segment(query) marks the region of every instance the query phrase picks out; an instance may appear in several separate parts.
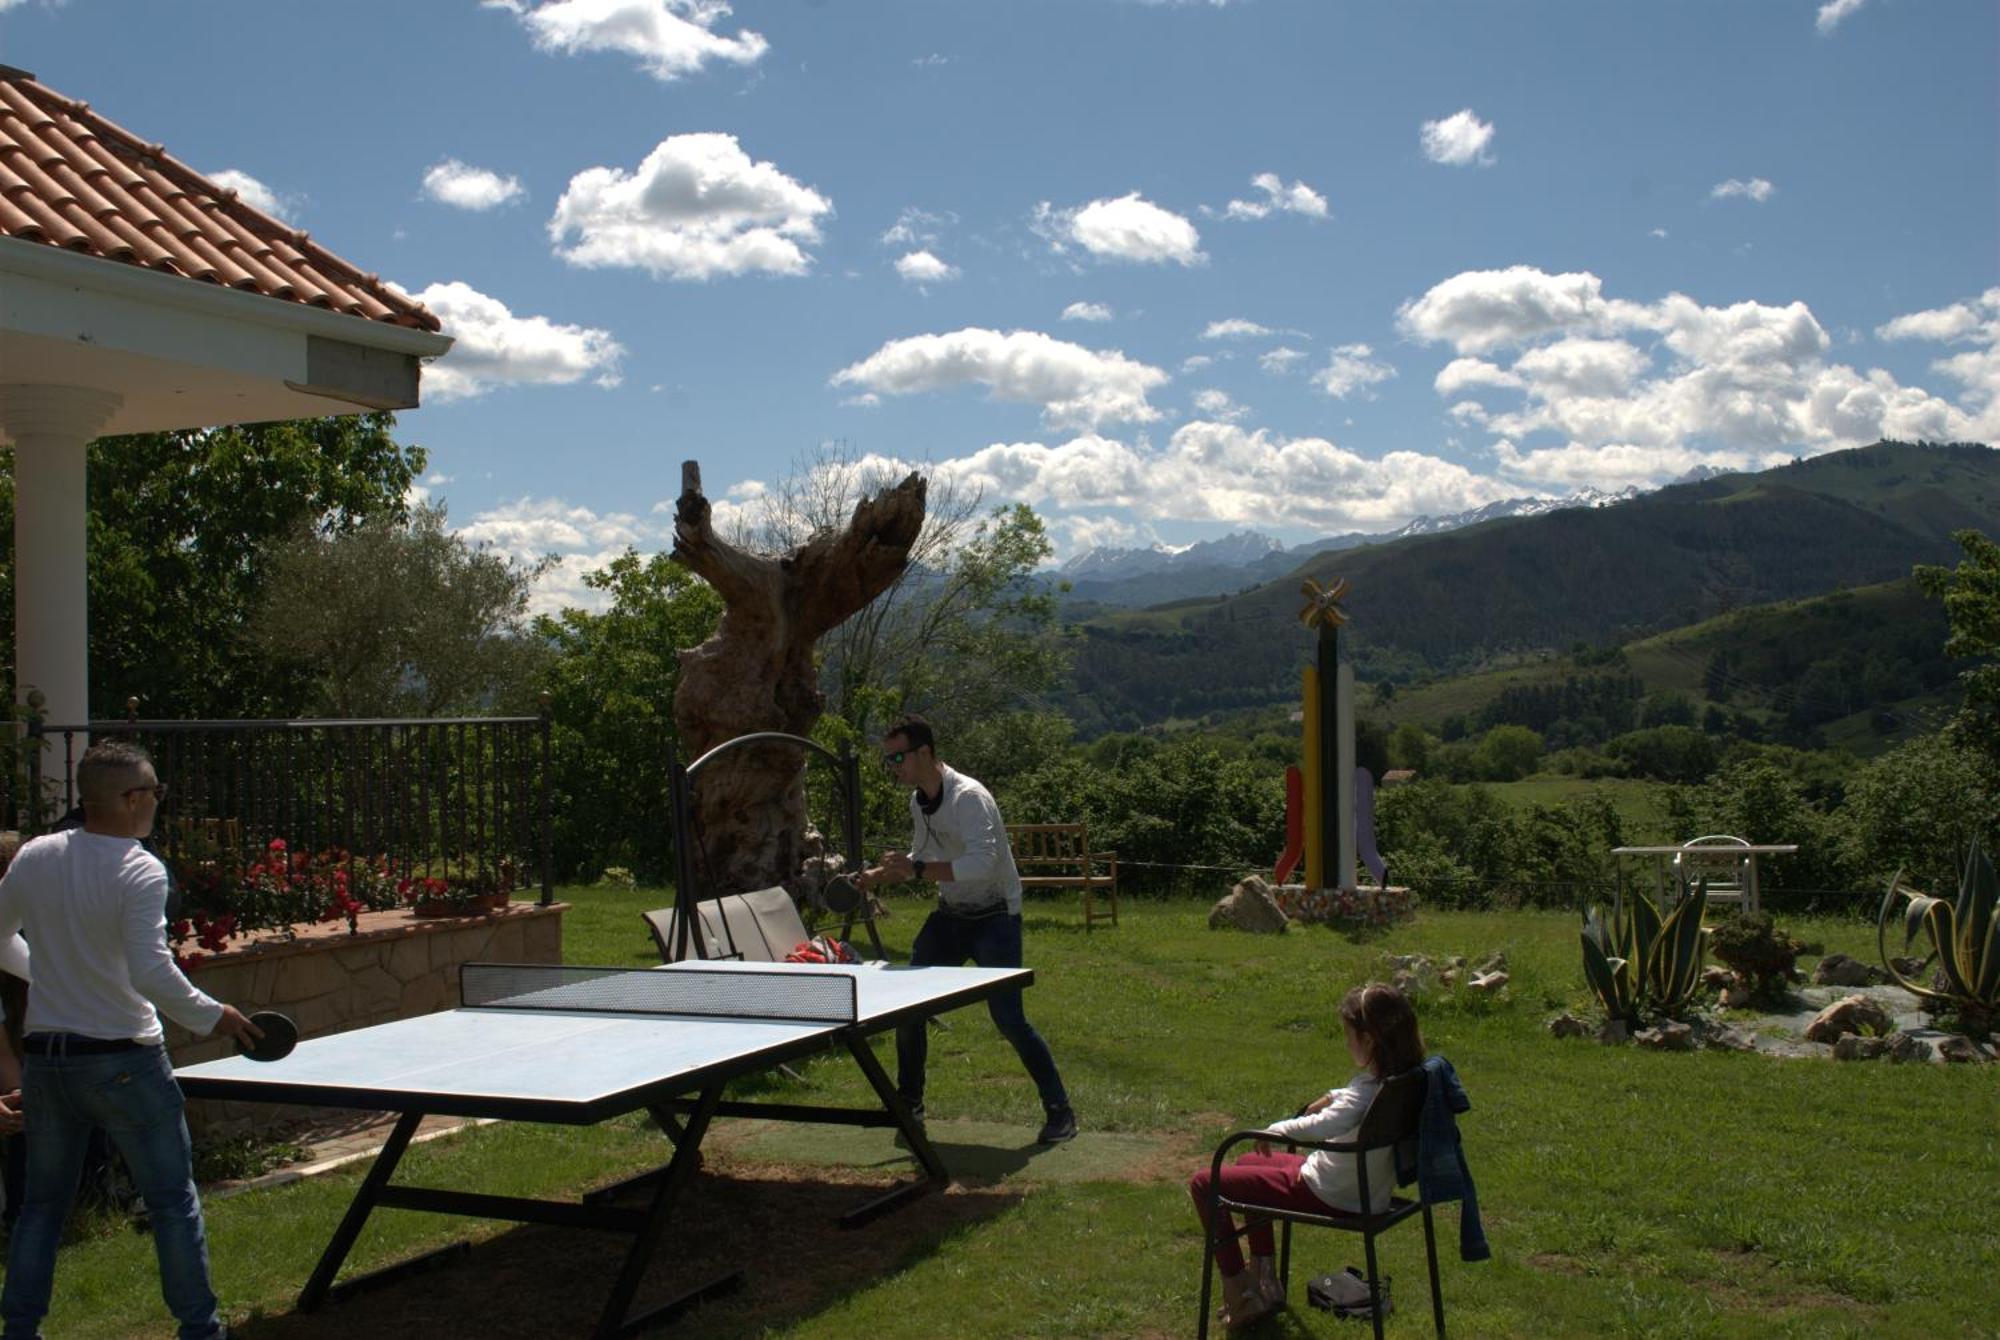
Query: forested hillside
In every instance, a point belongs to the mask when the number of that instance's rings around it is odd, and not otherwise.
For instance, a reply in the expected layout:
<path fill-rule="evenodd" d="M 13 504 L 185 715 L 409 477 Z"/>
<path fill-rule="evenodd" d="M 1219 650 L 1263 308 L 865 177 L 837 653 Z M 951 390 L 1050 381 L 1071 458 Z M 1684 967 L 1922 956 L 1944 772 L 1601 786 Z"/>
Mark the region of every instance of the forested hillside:
<path fill-rule="evenodd" d="M 1084 623 L 1075 639 L 1071 687 L 1061 704 L 1086 732 L 1289 700 L 1309 643 L 1296 620 L 1299 581 L 1344 576 L 1353 584 L 1348 641 L 1364 678 L 1405 680 L 1467 669 L 1552 649 L 1620 644 L 1749 607 L 1905 578 L 1914 564 L 1947 561 L 1957 552 L 1948 536 L 1959 527 L 2000 532 L 2000 453 L 1983 446 L 1882 443 L 1761 472 L 1675 486 L 1611 507 L 1499 521 L 1436 536 L 1316 556 L 1294 572 L 1241 595 Z"/>

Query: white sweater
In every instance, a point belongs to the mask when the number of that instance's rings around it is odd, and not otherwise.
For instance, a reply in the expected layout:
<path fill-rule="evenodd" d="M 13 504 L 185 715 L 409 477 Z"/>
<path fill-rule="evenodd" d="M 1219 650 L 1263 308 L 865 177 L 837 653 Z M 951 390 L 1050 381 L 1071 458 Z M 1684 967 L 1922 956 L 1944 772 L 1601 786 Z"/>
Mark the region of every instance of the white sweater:
<path fill-rule="evenodd" d="M 1311 1141 L 1343 1141 L 1353 1139 L 1367 1110 L 1381 1087 L 1381 1081 L 1369 1071 L 1355 1075 L 1346 1087 L 1328 1091 L 1329 1104 L 1319 1112 L 1269 1123 L 1264 1127 L 1275 1134 Z M 1329 1206 L 1352 1213 L 1361 1213 L 1357 1158 L 1351 1154 L 1316 1150 L 1309 1153 L 1300 1174 L 1315 1194 Z M 1367 1155 L 1371 1212 L 1380 1213 L 1388 1208 L 1395 1184 L 1393 1149 L 1383 1148 Z"/>
<path fill-rule="evenodd" d="M 914 838 L 910 855 L 913 860 L 951 863 L 954 878 L 939 883 L 941 905 L 951 909 L 980 910 L 1004 903 L 1009 914 L 1021 913 L 1022 885 L 996 802 L 988 790 L 977 781 L 944 765 L 940 799 L 935 813 L 924 813 L 919 792 L 912 791 L 910 802 Z"/>
<path fill-rule="evenodd" d="M 223 1006 L 194 987 L 175 964 L 166 942 L 164 910 L 168 884 L 165 867 L 135 839 L 104 836 L 77 829 L 36 838 L 23 847 L 0 883 L 0 941 L 23 929 L 31 948 L 33 983 L 25 1027 L 27 1032 L 70 1033 L 107 1040 L 126 1039 L 154 1045 L 164 1040 L 160 1010 L 199 1036 L 213 1031 Z"/>

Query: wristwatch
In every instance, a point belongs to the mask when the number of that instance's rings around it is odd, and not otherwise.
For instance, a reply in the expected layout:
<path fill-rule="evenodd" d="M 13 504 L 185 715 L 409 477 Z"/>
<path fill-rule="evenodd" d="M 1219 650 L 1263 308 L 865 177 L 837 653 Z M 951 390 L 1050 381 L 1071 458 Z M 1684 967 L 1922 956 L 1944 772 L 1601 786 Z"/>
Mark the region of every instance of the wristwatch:
<path fill-rule="evenodd" d="M 918 880 L 924 880 L 927 863 L 926 861 L 920 859 L 913 861 L 913 876 Z"/>

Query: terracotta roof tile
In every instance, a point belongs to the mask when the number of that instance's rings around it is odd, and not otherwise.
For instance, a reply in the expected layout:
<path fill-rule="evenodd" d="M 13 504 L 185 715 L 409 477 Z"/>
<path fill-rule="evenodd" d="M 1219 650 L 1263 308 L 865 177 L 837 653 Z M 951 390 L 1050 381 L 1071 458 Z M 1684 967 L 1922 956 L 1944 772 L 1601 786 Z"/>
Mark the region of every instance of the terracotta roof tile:
<path fill-rule="evenodd" d="M 379 321 L 434 332 L 441 326 L 425 308 L 311 241 L 308 235 L 262 213 L 178 160 L 79 103 L 57 94 L 23 71 L 0 64 L 0 236 L 38 242 L 113 261 Z"/>

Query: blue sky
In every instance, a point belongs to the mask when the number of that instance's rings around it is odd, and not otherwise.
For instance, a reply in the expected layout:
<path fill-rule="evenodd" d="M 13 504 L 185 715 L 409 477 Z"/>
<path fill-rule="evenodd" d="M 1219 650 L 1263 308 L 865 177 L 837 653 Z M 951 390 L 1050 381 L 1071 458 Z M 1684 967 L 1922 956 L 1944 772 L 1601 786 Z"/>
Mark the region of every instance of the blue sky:
<path fill-rule="evenodd" d="M 1890 437 L 2000 439 L 2000 10 L 1986 0 L 1648 0 L 1515 3 L 1069 0 L 463 0 L 0 0 L 0 57 L 254 195 L 338 253 L 425 298 L 461 343 L 426 374 L 424 408 L 401 416 L 400 434 L 430 451 L 429 489 L 465 533 L 520 554 L 562 553 L 541 602 L 579 598 L 581 573 L 624 547 L 665 548 L 682 459 L 695 458 L 723 511 L 754 517 L 760 494 L 824 442 L 891 466 L 928 464 L 993 502 L 1029 501 L 1066 555 L 1094 543 L 1184 543 L 1251 526 L 1292 542 L 1526 494 L 1664 483 L 1698 464 L 1753 466 Z"/>

